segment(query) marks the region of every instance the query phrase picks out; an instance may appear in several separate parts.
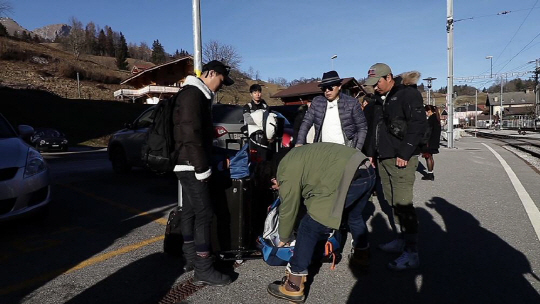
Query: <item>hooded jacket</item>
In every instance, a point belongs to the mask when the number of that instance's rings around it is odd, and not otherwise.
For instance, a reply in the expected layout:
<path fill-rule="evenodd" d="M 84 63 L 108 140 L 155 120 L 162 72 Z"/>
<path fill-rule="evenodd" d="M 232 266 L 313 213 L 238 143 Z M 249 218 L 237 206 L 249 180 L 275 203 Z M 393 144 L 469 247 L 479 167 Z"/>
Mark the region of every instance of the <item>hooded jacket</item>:
<path fill-rule="evenodd" d="M 291 242 L 291 235 L 298 213 L 302 198 L 309 214 L 315 221 L 329 228 L 338 229 L 341 223 L 344 206 L 349 187 L 358 167 L 367 160 L 366 156 L 356 149 L 333 143 L 315 143 L 292 149 L 281 161 L 279 165 L 276 178 L 279 185 L 279 193 L 282 201 L 279 210 L 279 232 L 280 240 L 284 242 Z"/>
<path fill-rule="evenodd" d="M 213 127 L 211 109 L 214 95 L 201 79 L 193 76 L 187 76 L 182 89 L 177 95 L 173 112 L 173 134 L 175 142 L 175 149 L 178 153 L 177 164 L 173 171 L 195 171 L 196 177 L 200 180 L 208 178 L 211 174 L 210 163 L 214 132 Z"/>
<path fill-rule="evenodd" d="M 345 145 L 361 150 L 365 140 L 367 132 L 367 122 L 358 100 L 350 96 L 340 93 L 339 95 L 338 108 L 339 116 L 345 141 Z M 314 142 L 319 142 L 321 138 L 322 125 L 326 114 L 327 104 L 327 99 L 323 96 L 316 96 L 313 100 L 303 119 L 298 135 L 296 144 L 305 144 L 307 134 L 312 125 L 315 127 L 315 137 Z"/>
<path fill-rule="evenodd" d="M 423 98 L 417 88 L 416 84 L 420 76 L 419 72 L 414 71 L 402 74 L 394 79 L 395 83 L 390 91 L 383 100 L 383 116 L 376 125 L 376 129 L 374 139 L 377 152 L 380 159 L 394 158 L 398 157 L 407 161 L 414 155 L 419 154 L 420 150 L 419 145 L 427 126 L 425 110 L 423 106 Z M 388 127 L 392 121 L 404 121 L 406 126 L 402 139 L 390 133 Z"/>

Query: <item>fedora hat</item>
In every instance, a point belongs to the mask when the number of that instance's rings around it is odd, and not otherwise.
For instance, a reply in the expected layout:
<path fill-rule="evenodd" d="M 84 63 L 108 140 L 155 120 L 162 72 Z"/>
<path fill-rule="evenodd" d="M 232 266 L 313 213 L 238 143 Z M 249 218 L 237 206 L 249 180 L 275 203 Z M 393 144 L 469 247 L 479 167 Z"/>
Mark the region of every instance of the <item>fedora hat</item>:
<path fill-rule="evenodd" d="M 323 87 L 339 85 L 341 84 L 342 80 L 336 71 L 330 71 L 324 73 L 320 84 L 317 86 L 322 87 Z"/>

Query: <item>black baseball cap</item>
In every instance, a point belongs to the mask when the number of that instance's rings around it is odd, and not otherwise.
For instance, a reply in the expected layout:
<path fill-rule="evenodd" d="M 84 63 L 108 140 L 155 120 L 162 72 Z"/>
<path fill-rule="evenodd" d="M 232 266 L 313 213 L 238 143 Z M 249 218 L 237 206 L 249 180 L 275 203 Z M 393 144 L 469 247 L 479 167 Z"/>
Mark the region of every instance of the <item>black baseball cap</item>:
<path fill-rule="evenodd" d="M 234 84 L 234 80 L 233 80 L 229 77 L 230 67 L 217 60 L 213 60 L 203 65 L 202 73 L 203 72 L 213 70 L 218 73 L 224 76 L 224 80 L 223 84 L 226 86 L 230 86 L 230 85 Z"/>

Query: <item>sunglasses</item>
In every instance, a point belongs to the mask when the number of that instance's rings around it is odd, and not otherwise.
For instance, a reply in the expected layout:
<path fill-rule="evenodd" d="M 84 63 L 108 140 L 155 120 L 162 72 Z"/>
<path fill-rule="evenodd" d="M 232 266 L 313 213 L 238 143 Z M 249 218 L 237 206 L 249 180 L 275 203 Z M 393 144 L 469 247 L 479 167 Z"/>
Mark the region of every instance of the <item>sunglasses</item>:
<path fill-rule="evenodd" d="M 333 91 L 334 89 L 334 87 L 338 87 L 334 85 L 334 86 L 325 86 L 321 87 L 321 91 L 324 92 L 326 92 L 328 90 Z"/>

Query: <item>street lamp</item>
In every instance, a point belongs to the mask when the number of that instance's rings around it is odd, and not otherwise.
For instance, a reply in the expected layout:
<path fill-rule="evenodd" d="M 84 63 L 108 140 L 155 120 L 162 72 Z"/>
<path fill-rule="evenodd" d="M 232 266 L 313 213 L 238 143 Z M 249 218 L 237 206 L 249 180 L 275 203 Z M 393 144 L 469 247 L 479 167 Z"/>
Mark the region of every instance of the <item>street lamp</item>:
<path fill-rule="evenodd" d="M 492 78 L 492 60 L 493 56 L 487 56 L 484 58 L 489 59 L 490 59 L 490 78 Z"/>
<path fill-rule="evenodd" d="M 334 61 L 333 60 L 337 58 L 337 55 L 335 54 L 332 56 L 331 57 L 332 70 L 334 70 L 334 62 L 333 64 Z"/>
<path fill-rule="evenodd" d="M 431 95 L 432 81 L 437 79 L 438 78 L 429 77 L 424 79 L 423 80 L 427 81 L 427 85 L 428 89 L 427 96 L 428 102 L 427 104 L 431 105 Z"/>

